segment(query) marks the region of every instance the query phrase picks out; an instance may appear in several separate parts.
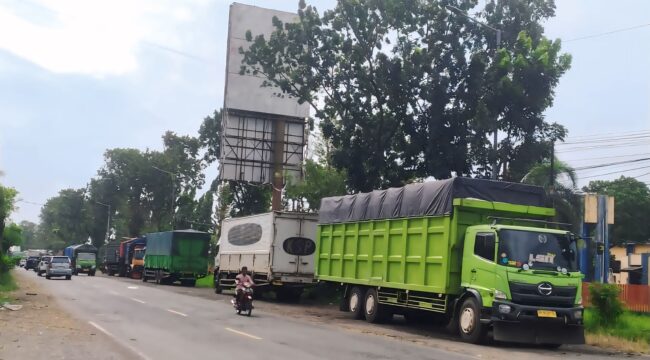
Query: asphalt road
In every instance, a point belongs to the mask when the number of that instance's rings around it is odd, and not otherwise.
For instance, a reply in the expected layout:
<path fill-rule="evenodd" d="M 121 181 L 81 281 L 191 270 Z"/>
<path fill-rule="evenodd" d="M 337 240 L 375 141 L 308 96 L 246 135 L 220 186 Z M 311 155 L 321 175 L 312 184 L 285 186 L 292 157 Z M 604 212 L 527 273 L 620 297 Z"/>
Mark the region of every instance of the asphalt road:
<path fill-rule="evenodd" d="M 71 280 L 42 280 L 43 287 L 58 298 L 61 306 L 80 320 L 87 322 L 132 352 L 134 359 L 185 359 L 189 358 L 242 359 L 450 359 L 502 359 L 506 358 L 529 359 L 572 358 L 607 359 L 622 356 L 599 351 L 592 347 L 581 347 L 558 351 L 497 345 L 481 346 L 466 344 L 447 338 L 434 338 L 429 341 L 405 340 L 398 334 L 402 331 L 383 327 L 384 333 L 373 332 L 375 325 L 345 320 L 324 318 L 318 323 L 287 315 L 287 311 L 280 312 L 277 306 L 261 302 L 250 317 L 236 315 L 226 296 L 216 296 L 208 289 L 193 289 L 174 286 L 156 286 L 129 279 L 111 278 L 101 276 L 91 277 L 80 275 Z M 348 325 L 357 323 L 363 327 L 354 329 Z M 30 272 L 22 276 L 36 276 Z"/>

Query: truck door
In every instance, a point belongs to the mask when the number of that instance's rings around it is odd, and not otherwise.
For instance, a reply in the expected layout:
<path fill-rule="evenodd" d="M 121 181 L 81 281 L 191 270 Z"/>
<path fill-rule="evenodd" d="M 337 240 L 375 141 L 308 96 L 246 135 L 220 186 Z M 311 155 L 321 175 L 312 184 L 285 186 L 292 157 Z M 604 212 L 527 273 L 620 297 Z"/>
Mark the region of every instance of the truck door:
<path fill-rule="evenodd" d="M 313 274 L 313 256 L 315 249 L 315 244 L 314 239 L 316 231 L 316 220 L 302 217 L 284 217 L 278 216 L 275 220 L 275 237 L 273 255 L 273 271 L 282 273 L 305 274 L 309 275 Z"/>
<path fill-rule="evenodd" d="M 485 300 L 493 290 L 495 286 L 496 276 L 495 272 L 496 270 L 496 237 L 494 232 L 488 231 L 478 231 L 473 234 L 473 248 L 470 254 L 466 254 L 463 266 L 465 271 L 469 271 L 469 283 L 471 287 L 479 291 Z M 467 234 L 472 236 L 472 233 Z"/>

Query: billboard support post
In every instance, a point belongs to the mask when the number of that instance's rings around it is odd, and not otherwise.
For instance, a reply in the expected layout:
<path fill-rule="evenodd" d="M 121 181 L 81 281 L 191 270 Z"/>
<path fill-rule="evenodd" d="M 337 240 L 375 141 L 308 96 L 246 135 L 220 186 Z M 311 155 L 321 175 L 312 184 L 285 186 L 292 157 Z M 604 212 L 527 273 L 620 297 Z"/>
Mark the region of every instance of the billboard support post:
<path fill-rule="evenodd" d="M 283 183 L 284 163 L 284 155 L 285 151 L 284 147 L 285 143 L 285 120 L 282 118 L 278 118 L 273 124 L 274 129 L 273 130 L 274 139 L 273 146 L 273 157 L 272 204 L 272 211 L 278 211 L 282 210 L 282 189 L 284 185 Z"/>

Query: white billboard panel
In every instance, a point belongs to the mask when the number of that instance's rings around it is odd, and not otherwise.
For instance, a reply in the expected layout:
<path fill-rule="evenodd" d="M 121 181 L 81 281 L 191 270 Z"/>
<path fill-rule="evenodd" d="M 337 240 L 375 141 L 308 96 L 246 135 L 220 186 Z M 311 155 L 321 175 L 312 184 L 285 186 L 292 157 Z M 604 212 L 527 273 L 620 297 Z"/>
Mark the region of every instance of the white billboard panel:
<path fill-rule="evenodd" d="M 261 87 L 264 80 L 261 76 L 245 75 L 239 75 L 243 57 L 239 52 L 240 48 L 247 49 L 250 43 L 246 42 L 246 33 L 249 29 L 253 36 L 262 35 L 268 40 L 275 29 L 271 23 L 274 16 L 284 23 L 299 21 L 297 14 L 236 3 L 233 3 L 230 8 L 225 95 L 225 108 L 302 118 L 309 117 L 309 107 L 308 103 L 298 104 L 297 99 L 286 96 L 280 97 L 276 96 L 280 89 L 273 87 Z"/>

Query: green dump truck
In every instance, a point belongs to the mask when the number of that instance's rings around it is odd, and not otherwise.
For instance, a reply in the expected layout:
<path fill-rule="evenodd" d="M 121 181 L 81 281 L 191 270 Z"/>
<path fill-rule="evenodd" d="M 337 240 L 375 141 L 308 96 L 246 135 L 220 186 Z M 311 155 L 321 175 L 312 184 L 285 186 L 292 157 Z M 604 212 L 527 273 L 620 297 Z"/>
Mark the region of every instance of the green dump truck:
<path fill-rule="evenodd" d="M 186 286 L 194 286 L 197 279 L 207 276 L 208 262 L 208 251 L 210 239 L 209 233 L 192 230 L 177 230 L 173 231 L 146 234 L 146 247 L 144 259 L 144 270 L 142 276 L 142 281 L 153 280 L 158 284 L 170 284 L 177 281 Z"/>
<path fill-rule="evenodd" d="M 571 343 L 584 343 L 583 312 L 581 296 L 582 276 L 578 269 L 576 238 L 559 224 L 545 221 L 554 215 L 554 209 L 545 207 L 545 194 L 542 188 L 520 184 L 465 178 L 454 178 L 379 191 L 323 199 L 320 206 L 315 259 L 316 278 L 343 287 L 342 309 L 370 322 L 381 322 L 397 314 L 404 315 L 407 319 L 442 318 L 449 322 L 451 328 L 457 328 L 462 340 L 475 343 L 481 342 L 491 328 L 495 340 L 543 344 L 550 346 Z"/>

